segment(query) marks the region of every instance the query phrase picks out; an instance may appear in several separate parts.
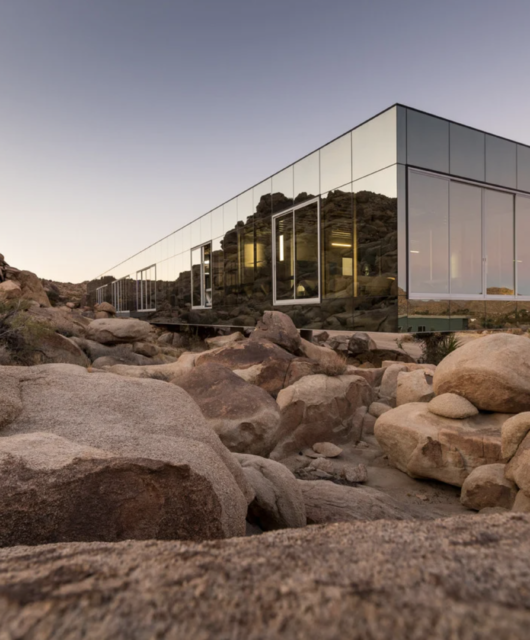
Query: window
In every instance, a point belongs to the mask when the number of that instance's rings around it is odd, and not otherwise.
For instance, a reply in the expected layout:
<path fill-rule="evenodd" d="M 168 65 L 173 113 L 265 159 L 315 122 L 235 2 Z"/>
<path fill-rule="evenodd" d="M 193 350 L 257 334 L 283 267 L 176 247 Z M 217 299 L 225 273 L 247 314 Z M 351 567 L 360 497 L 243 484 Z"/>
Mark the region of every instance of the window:
<path fill-rule="evenodd" d="M 516 264 L 517 268 L 517 291 L 519 296 L 530 296 L 530 244 L 527 239 L 530 238 L 530 197 L 517 196 L 516 201 L 516 240 L 517 260 Z"/>
<path fill-rule="evenodd" d="M 526 240 L 530 231 L 530 198 L 502 189 L 486 188 L 476 184 L 411 170 L 409 176 L 409 276 L 411 297 L 418 299 L 426 295 L 474 300 L 485 298 L 503 300 L 520 296 L 530 297 L 530 253 L 526 247 Z"/>
<path fill-rule="evenodd" d="M 450 286 L 452 294 L 472 294 L 479 295 L 483 293 L 482 286 L 482 189 L 467 184 L 456 182 L 450 182 L 450 263 L 451 281 Z"/>
<path fill-rule="evenodd" d="M 104 285 L 96 289 L 96 300 L 97 304 L 100 304 L 104 302 L 106 298 L 107 292 L 107 286 L 109 285 Z"/>
<path fill-rule="evenodd" d="M 274 288 L 274 304 L 312 303 L 320 301 L 320 209 L 318 199 L 272 217 L 273 219 L 274 256 L 273 260 L 274 270 L 273 284 Z"/>
<path fill-rule="evenodd" d="M 137 272 L 137 311 L 156 311 L 156 265 L 152 265 Z"/>
<path fill-rule="evenodd" d="M 448 241 L 449 221 L 449 181 L 433 176 L 411 171 L 409 181 L 409 263 L 411 286 L 411 293 L 434 294 L 447 294 L 449 290 L 449 270 L 448 263 L 449 245 Z"/>
<path fill-rule="evenodd" d="M 513 194 L 484 189 L 484 217 L 486 236 L 485 249 L 486 271 L 486 292 L 490 295 L 514 295 L 515 291 L 514 276 L 514 198 Z"/>
<path fill-rule="evenodd" d="M 192 307 L 197 308 L 212 308 L 212 256 L 211 243 L 207 243 L 203 245 L 195 248 L 191 251 L 191 277 L 192 299 Z"/>

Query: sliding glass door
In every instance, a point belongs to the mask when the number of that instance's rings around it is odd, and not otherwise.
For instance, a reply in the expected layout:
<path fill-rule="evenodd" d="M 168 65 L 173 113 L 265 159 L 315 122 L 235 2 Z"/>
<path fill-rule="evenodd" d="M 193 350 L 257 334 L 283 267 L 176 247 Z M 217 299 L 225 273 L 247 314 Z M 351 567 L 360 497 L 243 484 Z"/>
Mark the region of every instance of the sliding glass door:
<path fill-rule="evenodd" d="M 530 296 L 530 255 L 526 240 L 530 231 L 530 198 L 510 191 L 494 189 L 433 174 L 409 170 L 409 273 L 410 295 L 417 298 L 446 299 L 505 299 L 518 296 Z"/>

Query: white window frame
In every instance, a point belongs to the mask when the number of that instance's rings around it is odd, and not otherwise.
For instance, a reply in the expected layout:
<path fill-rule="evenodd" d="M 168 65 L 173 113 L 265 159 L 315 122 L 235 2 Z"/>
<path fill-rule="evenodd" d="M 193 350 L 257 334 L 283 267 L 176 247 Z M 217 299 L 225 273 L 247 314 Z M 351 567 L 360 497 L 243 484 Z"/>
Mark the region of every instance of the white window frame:
<path fill-rule="evenodd" d="M 156 263 L 137 271 L 136 278 L 136 291 L 137 311 L 142 312 L 149 312 L 156 311 Z M 148 278 L 144 276 L 154 269 L 154 278 Z M 148 302 L 152 305 L 147 304 Z"/>
<path fill-rule="evenodd" d="M 503 301 L 530 301 L 530 296 L 523 296 L 517 295 L 517 262 L 518 258 L 516 237 L 517 231 L 517 216 L 516 197 L 530 198 L 530 194 L 511 189 L 494 186 L 479 182 L 409 167 L 408 175 L 412 173 L 430 176 L 445 180 L 450 183 L 455 182 L 461 183 L 492 191 L 507 193 L 514 197 L 514 289 L 515 295 L 490 295 L 486 294 L 487 276 L 487 266 L 485 256 L 485 244 L 486 240 L 485 227 L 485 210 L 484 197 L 482 197 L 481 213 L 482 245 L 482 294 L 451 294 L 451 284 L 450 257 L 451 256 L 450 215 L 449 210 L 448 234 L 449 292 L 445 294 L 439 293 L 411 293 L 411 271 L 409 257 L 410 250 L 409 245 L 409 214 L 407 202 L 407 274 L 408 293 L 407 298 L 413 300 L 455 300 L 478 301 L 482 300 Z M 407 177 L 407 192 L 409 182 Z"/>
<path fill-rule="evenodd" d="M 272 216 L 272 263 L 273 306 L 283 306 L 320 304 L 322 299 L 321 266 L 321 221 L 320 196 L 286 209 Z M 296 211 L 316 203 L 317 205 L 317 233 L 318 269 L 318 297 L 296 299 Z M 293 237 L 294 263 L 293 273 L 294 283 L 294 298 L 291 300 L 277 300 L 276 273 L 276 231 L 277 227 L 276 222 L 279 217 L 283 217 L 291 212 L 293 219 Z"/>
<path fill-rule="evenodd" d="M 211 240 L 195 246 L 190 250 L 190 270 L 191 292 L 191 297 L 192 309 L 196 309 L 209 310 L 213 308 L 213 269 L 212 271 L 213 263 L 213 244 Z M 201 253 L 200 276 L 201 305 L 193 305 L 193 288 L 194 284 L 193 279 L 193 252 L 196 250 L 200 250 Z M 210 283 L 211 281 L 210 294 L 211 304 L 206 306 L 206 299 L 205 277 L 204 268 L 204 248 L 208 246 L 210 247 Z"/>
<path fill-rule="evenodd" d="M 105 302 L 106 295 L 106 291 L 108 287 L 107 283 L 106 285 L 99 286 L 96 290 L 96 303 L 99 304 Z"/>

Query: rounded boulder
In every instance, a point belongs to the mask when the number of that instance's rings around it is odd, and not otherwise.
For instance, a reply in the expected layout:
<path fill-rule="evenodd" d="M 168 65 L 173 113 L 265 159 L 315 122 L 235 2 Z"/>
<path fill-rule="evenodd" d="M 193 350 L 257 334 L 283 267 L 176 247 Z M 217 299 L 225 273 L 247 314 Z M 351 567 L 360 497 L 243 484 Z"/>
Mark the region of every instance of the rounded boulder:
<path fill-rule="evenodd" d="M 446 393 L 456 393 L 467 399 L 479 410 L 503 413 L 517 413 L 530 410 L 530 340 L 524 337 L 503 333 L 480 338 L 466 344 L 448 355 L 438 366 L 434 375 L 433 387 L 437 396 Z"/>

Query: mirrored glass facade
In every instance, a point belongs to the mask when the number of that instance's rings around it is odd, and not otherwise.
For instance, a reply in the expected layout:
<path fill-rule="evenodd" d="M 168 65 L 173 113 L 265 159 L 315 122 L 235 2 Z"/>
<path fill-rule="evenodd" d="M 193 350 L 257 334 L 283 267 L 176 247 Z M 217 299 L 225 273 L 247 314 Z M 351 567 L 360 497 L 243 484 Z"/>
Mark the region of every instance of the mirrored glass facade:
<path fill-rule="evenodd" d="M 530 326 L 530 252 L 526 239 L 530 231 L 530 147 L 403 106 L 396 105 L 254 186 L 121 263 L 88 284 L 90 302 L 111 302 L 119 313 L 142 317 L 161 324 L 253 327 L 265 310 L 276 308 L 289 315 L 300 329 L 387 331 L 439 331 Z"/>

